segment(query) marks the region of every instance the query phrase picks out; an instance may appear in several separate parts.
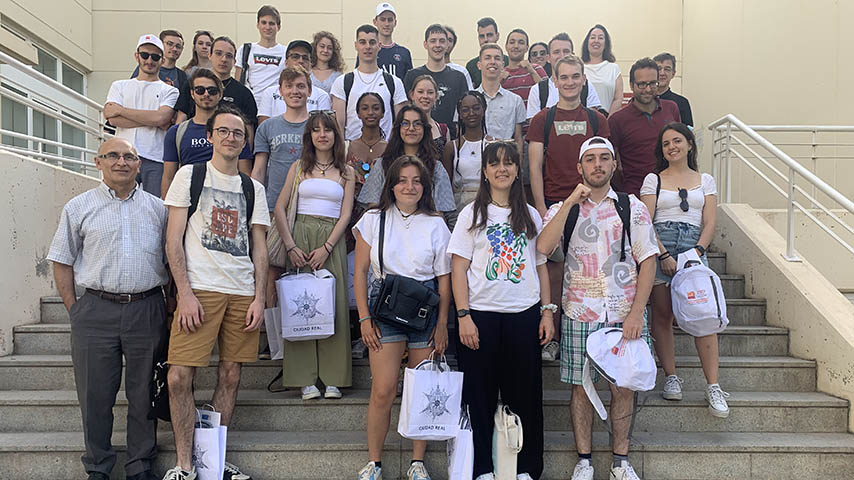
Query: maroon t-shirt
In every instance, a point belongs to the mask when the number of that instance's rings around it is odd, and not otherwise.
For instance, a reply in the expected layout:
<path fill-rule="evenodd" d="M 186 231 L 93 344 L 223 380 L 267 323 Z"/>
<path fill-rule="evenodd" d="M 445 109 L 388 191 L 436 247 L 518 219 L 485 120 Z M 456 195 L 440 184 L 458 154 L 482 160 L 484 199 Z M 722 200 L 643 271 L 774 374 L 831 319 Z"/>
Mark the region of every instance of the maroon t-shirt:
<path fill-rule="evenodd" d="M 627 105 L 610 115 L 608 122 L 611 134 L 610 139 L 620 160 L 623 171 L 623 180 L 621 185 L 614 185 L 615 190 L 639 196 L 640 189 L 646 176 L 653 172 L 656 164 L 655 149 L 660 131 L 667 123 L 681 121 L 678 105 L 674 102 L 669 100 L 660 100 L 657 109 L 650 115 L 638 109 L 632 99 Z"/>
<path fill-rule="evenodd" d="M 602 114 L 594 110 L 598 120 L 598 130 L 594 133 L 593 128 L 589 121 L 588 114 L 583 106 L 579 105 L 576 109 L 570 110 L 556 109 L 554 124 L 549 133 L 549 145 L 545 155 L 543 171 L 544 195 L 546 201 L 553 202 L 565 200 L 583 179 L 577 170 L 578 158 L 581 146 L 587 139 L 597 135 L 609 139 L 610 131 L 608 122 Z M 526 139 L 530 142 L 537 142 L 544 143 L 544 126 L 547 113 L 549 109 L 544 109 L 535 115 L 531 120 Z"/>

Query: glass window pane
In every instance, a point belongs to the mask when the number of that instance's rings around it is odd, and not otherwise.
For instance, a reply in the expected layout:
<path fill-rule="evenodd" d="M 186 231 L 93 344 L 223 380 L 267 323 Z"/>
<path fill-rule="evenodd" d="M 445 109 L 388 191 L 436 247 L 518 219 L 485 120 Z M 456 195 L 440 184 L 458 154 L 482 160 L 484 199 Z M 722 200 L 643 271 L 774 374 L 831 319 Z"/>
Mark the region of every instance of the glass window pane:
<path fill-rule="evenodd" d="M 84 95 L 84 84 L 83 75 L 67 65 L 63 63 L 62 66 L 62 83 L 66 86 L 79 93 Z"/>
<path fill-rule="evenodd" d="M 36 70 L 53 79 L 58 80 L 57 69 L 57 59 L 43 50 L 38 49 L 38 64 L 35 68 Z"/>
<path fill-rule="evenodd" d="M 56 141 L 57 139 L 57 121 L 53 118 L 36 111 L 33 111 L 33 136 Z M 58 150 L 56 146 L 44 144 L 43 151 L 54 154 L 58 153 Z"/>
<path fill-rule="evenodd" d="M 24 134 L 28 133 L 27 107 L 4 96 L 0 105 L 0 111 L 2 111 L 2 122 L 0 122 L 2 129 Z M 23 139 L 3 135 L 2 138 L 2 143 L 23 148 L 28 148 L 28 141 Z"/>
<path fill-rule="evenodd" d="M 85 133 L 81 130 L 70 125 L 70 124 L 63 122 L 62 127 L 62 142 L 72 145 L 83 147 L 86 145 Z M 82 152 L 77 150 L 63 149 L 62 156 L 78 159 L 82 159 Z"/>

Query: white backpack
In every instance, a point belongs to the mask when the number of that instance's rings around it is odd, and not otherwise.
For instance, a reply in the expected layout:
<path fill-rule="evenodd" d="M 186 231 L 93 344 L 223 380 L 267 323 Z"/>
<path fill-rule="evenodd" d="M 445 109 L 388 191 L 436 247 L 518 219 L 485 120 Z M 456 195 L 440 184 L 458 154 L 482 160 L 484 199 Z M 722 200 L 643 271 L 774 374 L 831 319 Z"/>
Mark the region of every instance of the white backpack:
<path fill-rule="evenodd" d="M 695 337 L 700 337 L 722 332 L 729 323 L 726 311 L 726 304 L 720 278 L 715 272 L 702 263 L 694 248 L 678 255 L 677 271 L 673 277 L 671 284 L 672 310 L 680 328 L 687 333 Z"/>

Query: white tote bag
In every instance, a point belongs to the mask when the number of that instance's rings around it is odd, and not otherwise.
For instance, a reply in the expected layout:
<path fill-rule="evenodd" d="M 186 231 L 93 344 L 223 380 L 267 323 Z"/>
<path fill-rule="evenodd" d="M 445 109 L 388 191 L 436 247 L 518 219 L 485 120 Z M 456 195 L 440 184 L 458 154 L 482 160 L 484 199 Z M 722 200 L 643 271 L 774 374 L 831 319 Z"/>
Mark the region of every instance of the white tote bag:
<path fill-rule="evenodd" d="M 680 328 L 687 333 L 696 337 L 700 337 L 722 332 L 727 326 L 729 322 L 726 310 L 726 303 L 720 278 L 713 270 L 703 264 L 694 248 L 678 255 L 677 271 L 673 277 L 671 284 L 672 310 Z"/>
<path fill-rule="evenodd" d="M 335 278 L 328 270 L 322 269 L 309 273 L 299 273 L 285 274 L 276 281 L 276 286 L 281 310 L 282 338 L 289 341 L 312 340 L 328 338 L 335 333 Z"/>
<path fill-rule="evenodd" d="M 456 437 L 460 429 L 459 424 L 462 396 L 463 373 L 451 371 L 443 355 L 441 361 L 425 360 L 414 369 L 406 368 L 398 429 L 399 434 L 406 438 L 417 440 L 428 440 L 443 441 Z"/>
<path fill-rule="evenodd" d="M 281 312 L 279 307 L 269 308 L 264 311 L 266 335 L 271 356 L 271 360 L 283 360 L 283 339 L 281 333 L 282 329 L 281 324 Z"/>
<path fill-rule="evenodd" d="M 517 456 L 523 446 L 523 431 L 520 417 L 512 412 L 508 407 L 499 402 L 494 417 L 493 450 L 493 462 L 496 480 L 516 480 Z"/>
<path fill-rule="evenodd" d="M 192 460 L 196 471 L 198 480 L 221 480 L 223 476 L 226 451 L 227 427 L 220 424 L 220 413 L 209 410 L 197 410 L 197 420 L 194 431 Z"/>
<path fill-rule="evenodd" d="M 462 410 L 460 420 L 460 429 L 456 437 L 448 440 L 446 447 L 448 458 L 448 467 L 449 479 L 454 480 L 472 480 L 473 475 L 474 452 L 472 431 L 468 415 Z"/>

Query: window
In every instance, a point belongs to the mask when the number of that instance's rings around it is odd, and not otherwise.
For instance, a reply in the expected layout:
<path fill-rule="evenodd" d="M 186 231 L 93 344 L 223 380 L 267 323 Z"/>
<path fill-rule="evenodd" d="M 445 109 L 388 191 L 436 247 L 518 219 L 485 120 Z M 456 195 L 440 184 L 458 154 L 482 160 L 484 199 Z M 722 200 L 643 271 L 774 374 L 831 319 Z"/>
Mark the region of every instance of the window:
<path fill-rule="evenodd" d="M 43 138 L 49 140 L 57 141 L 57 123 L 55 119 L 42 113 L 37 111 L 33 111 L 33 131 L 32 136 Z M 47 153 L 56 154 L 57 152 L 57 147 L 53 145 L 43 144 L 43 151 Z"/>
<path fill-rule="evenodd" d="M 0 111 L 2 111 L 2 122 L 0 122 L 2 129 L 12 131 L 23 134 L 28 134 L 28 108 L 24 105 L 14 101 L 7 97 L 3 97 L 0 101 Z M 1 143 L 17 147 L 28 148 L 28 141 L 24 139 L 3 135 Z"/>
<path fill-rule="evenodd" d="M 35 69 L 41 73 L 55 80 L 58 80 L 57 65 L 57 58 L 56 58 L 43 50 L 39 48 L 38 51 L 38 60 L 39 62 Z"/>
<path fill-rule="evenodd" d="M 62 62 L 62 84 L 83 95 L 84 93 L 84 76 L 66 64 Z"/>

